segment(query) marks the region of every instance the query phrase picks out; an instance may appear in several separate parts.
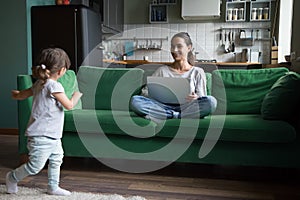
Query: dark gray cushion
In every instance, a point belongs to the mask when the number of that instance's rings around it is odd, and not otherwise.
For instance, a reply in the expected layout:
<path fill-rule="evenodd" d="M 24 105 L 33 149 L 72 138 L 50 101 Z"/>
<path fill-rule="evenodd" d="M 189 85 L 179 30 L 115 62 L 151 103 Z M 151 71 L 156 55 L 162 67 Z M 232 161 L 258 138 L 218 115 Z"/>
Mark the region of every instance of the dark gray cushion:
<path fill-rule="evenodd" d="M 264 98 L 261 109 L 261 113 L 264 119 L 271 119 L 288 120 L 292 118 L 298 114 L 300 105 L 300 75 L 294 72 L 289 72 L 280 78 L 275 82 L 270 90 Z"/>

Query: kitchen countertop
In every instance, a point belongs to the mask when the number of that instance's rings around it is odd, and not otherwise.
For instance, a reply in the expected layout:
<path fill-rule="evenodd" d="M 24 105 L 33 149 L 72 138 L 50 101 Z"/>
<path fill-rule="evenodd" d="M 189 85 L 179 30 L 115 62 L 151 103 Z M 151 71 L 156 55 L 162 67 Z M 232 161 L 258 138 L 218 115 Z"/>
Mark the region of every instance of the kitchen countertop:
<path fill-rule="evenodd" d="M 126 60 L 122 61 L 116 60 L 103 60 L 103 62 L 108 63 L 125 64 L 162 64 L 169 65 L 173 62 L 154 62 L 142 60 Z M 261 63 L 256 63 L 238 62 L 218 62 L 216 63 L 211 63 L 214 64 L 215 64 L 219 66 L 241 66 L 256 65 Z M 206 64 L 210 64 L 209 62 L 198 62 L 197 64 L 201 63 Z"/>
<path fill-rule="evenodd" d="M 247 65 L 245 66 L 251 65 L 255 65 L 260 64 L 262 63 L 254 63 L 240 62 L 218 62 L 215 64 L 220 65 L 236 65 L 234 66 L 243 65 Z"/>

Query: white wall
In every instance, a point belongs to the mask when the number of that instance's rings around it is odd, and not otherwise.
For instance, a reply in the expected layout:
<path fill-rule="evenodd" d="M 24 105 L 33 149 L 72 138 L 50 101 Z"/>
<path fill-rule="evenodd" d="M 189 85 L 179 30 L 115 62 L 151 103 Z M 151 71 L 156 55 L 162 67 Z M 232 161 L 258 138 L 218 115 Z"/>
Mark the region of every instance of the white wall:
<path fill-rule="evenodd" d="M 290 55 L 291 51 L 291 42 L 292 32 L 293 4 L 293 0 L 284 0 L 280 1 L 280 10 L 279 27 L 278 46 L 278 62 L 284 62 L 286 61 L 284 57 L 286 55 Z"/>
<path fill-rule="evenodd" d="M 207 23 L 165 24 L 133 24 L 125 25 L 125 30 L 122 34 L 121 38 L 168 38 L 168 40 L 163 40 L 162 51 L 154 50 L 136 50 L 132 56 L 127 56 L 127 59 L 134 60 L 142 60 L 144 55 L 148 56 L 150 61 L 161 61 L 166 62 L 173 61 L 169 51 L 170 47 L 170 40 L 173 35 L 178 32 L 188 32 L 193 40 L 194 52 L 200 52 L 197 55 L 197 59 L 215 59 L 219 62 L 228 62 L 236 60 L 236 55 L 239 55 L 243 48 L 250 48 L 254 51 L 262 51 L 261 63 L 270 63 L 270 54 L 271 40 L 255 40 L 252 46 L 243 46 L 239 45 L 239 29 L 246 28 L 249 34 L 253 28 L 254 33 L 253 37 L 256 37 L 256 29 L 260 30 L 259 34 L 262 34 L 263 29 L 265 34 L 261 37 L 269 37 L 270 32 L 267 32 L 267 28 L 271 26 L 270 22 L 260 22 L 254 23 L 250 22 L 238 23 Z M 232 28 L 236 35 L 236 53 L 224 53 L 219 51 L 221 43 L 219 38 L 220 28 L 226 28 L 227 32 Z M 124 54 L 124 48 L 125 40 L 112 40 L 106 42 L 106 46 L 109 52 L 119 52 L 119 54 Z M 153 42 L 157 43 L 160 41 L 155 41 Z"/>

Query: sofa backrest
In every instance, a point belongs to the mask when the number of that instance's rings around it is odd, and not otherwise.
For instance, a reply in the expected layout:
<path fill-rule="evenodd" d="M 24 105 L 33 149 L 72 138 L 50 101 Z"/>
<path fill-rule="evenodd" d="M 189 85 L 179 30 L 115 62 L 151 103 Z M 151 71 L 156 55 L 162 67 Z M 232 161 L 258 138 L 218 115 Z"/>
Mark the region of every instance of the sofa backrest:
<path fill-rule="evenodd" d="M 159 67 L 164 66 L 163 64 L 141 64 L 143 65 L 139 65 L 135 67 L 141 69 L 144 71 L 143 78 L 143 84 L 146 84 L 147 80 L 147 77 L 152 75 Z"/>
<path fill-rule="evenodd" d="M 268 69 L 239 70 L 231 70 L 227 69 L 221 70 L 216 70 L 212 72 L 212 95 L 216 98 L 218 102 L 218 106 L 226 106 L 226 114 L 259 114 L 261 106 L 263 99 L 272 86 L 276 81 L 279 78 L 289 71 L 285 68 L 270 68 Z"/>
<path fill-rule="evenodd" d="M 63 85 L 65 92 L 66 96 L 70 99 L 72 96 L 74 92 L 74 91 L 78 91 L 78 84 L 76 75 L 74 71 L 72 70 L 67 70 L 65 74 L 57 80 Z M 82 104 L 81 99 L 80 99 L 73 109 L 82 109 Z M 67 110 L 66 108 L 65 110 Z"/>
<path fill-rule="evenodd" d="M 24 141 L 25 139 L 25 132 L 27 127 L 31 112 L 33 97 L 30 97 L 21 101 L 17 101 L 18 107 L 18 125 L 19 139 L 20 141 Z M 18 90 L 22 90 L 30 88 L 33 85 L 32 78 L 30 75 L 18 75 L 17 78 L 17 88 Z M 19 146 L 19 151 L 23 152 L 27 152 L 27 149 L 25 145 L 23 149 L 22 148 L 21 150 Z"/>
<path fill-rule="evenodd" d="M 143 70 L 134 68 L 106 68 L 86 66 L 80 66 L 77 76 L 79 89 L 83 94 L 82 98 L 82 106 L 84 109 L 121 110 L 129 110 L 129 103 L 131 96 L 135 94 L 139 94 L 142 86 L 143 74 Z"/>

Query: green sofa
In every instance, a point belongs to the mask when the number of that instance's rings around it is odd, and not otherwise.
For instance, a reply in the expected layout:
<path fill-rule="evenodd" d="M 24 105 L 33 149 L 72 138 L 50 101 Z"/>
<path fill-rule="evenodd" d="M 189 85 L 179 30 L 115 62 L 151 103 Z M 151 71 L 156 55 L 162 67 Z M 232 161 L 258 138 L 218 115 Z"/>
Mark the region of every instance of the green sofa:
<path fill-rule="evenodd" d="M 65 111 L 65 123 L 62 141 L 66 156 L 79 157 L 94 157 L 105 160 L 154 161 L 165 163 L 178 162 L 217 164 L 224 165 L 265 166 L 295 168 L 300 168 L 300 144 L 298 124 L 298 118 L 299 110 L 293 107 L 289 117 L 280 119 L 280 115 L 272 119 L 272 113 L 266 111 L 274 108 L 271 92 L 277 90 L 274 83 L 291 72 L 284 68 L 241 70 L 215 70 L 211 74 L 207 74 L 208 92 L 218 99 L 218 107 L 215 113 L 203 119 L 170 119 L 160 124 L 155 123 L 134 114 L 129 107 L 130 97 L 135 94 L 139 94 L 144 83 L 145 75 L 150 73 L 138 68 L 105 68 L 82 66 L 76 76 L 73 71 L 69 71 L 59 81 L 64 85 L 67 95 L 71 95 L 78 86 L 83 95 L 80 103 L 75 110 Z M 19 154 L 27 154 L 25 131 L 30 114 L 32 98 L 18 102 L 19 136 Z M 30 87 L 33 81 L 30 75 L 18 75 L 18 89 L 24 89 Z M 295 82 L 294 87 L 298 85 L 300 77 L 292 73 Z M 300 86 L 293 89 L 299 91 Z M 292 102 L 288 98 L 285 102 Z M 294 91 L 289 91 L 292 96 Z"/>

